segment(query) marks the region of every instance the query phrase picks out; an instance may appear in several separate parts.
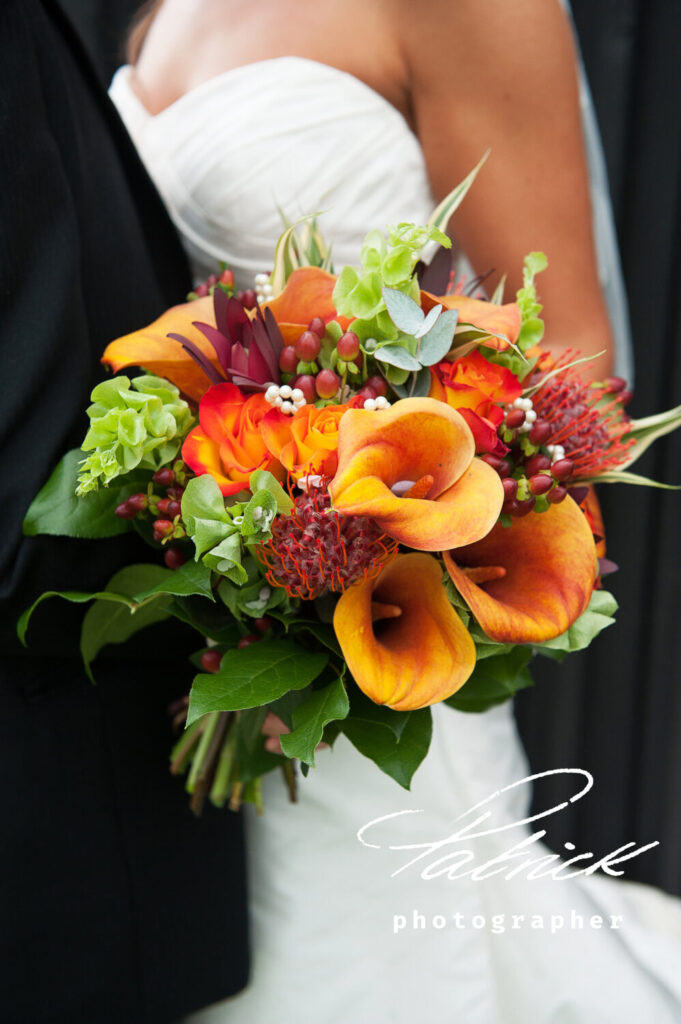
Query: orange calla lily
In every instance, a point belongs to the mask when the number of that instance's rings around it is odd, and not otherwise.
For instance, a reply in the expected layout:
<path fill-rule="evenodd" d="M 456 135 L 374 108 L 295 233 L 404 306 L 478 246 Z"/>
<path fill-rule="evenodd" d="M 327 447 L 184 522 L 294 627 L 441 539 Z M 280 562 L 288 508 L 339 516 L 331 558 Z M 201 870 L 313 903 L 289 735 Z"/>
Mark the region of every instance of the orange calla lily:
<path fill-rule="evenodd" d="M 141 366 L 150 373 L 169 380 L 179 388 L 183 394 L 194 401 L 198 401 L 206 391 L 209 384 L 205 374 L 191 357 L 176 340 L 166 337 L 171 333 L 181 334 L 196 345 L 215 367 L 219 366 L 213 349 L 205 337 L 192 323 L 197 321 L 216 326 L 212 297 L 206 297 L 173 307 L 148 326 L 119 338 L 108 345 L 102 357 L 101 361 L 116 373 L 127 366 Z"/>
<path fill-rule="evenodd" d="M 402 711 L 418 709 L 443 700 L 462 687 L 473 671 L 476 655 L 473 640 L 448 600 L 443 587 L 441 566 L 433 556 L 418 553 L 409 553 L 398 557 L 382 569 L 379 577 L 355 584 L 341 595 L 334 613 L 334 628 L 348 666 L 360 689 L 375 702 Z"/>
<path fill-rule="evenodd" d="M 445 404 L 429 398 L 401 400 L 386 411 L 348 410 L 339 423 L 338 471 L 328 488 L 336 510 L 345 515 L 363 515 L 373 518 L 388 535 L 417 550 L 437 551 L 468 544 L 483 537 L 497 520 L 504 498 L 503 488 L 497 473 L 485 463 L 474 458 L 475 445 L 472 432 L 461 415 Z"/>
<path fill-rule="evenodd" d="M 313 318 L 318 316 L 326 322 L 335 319 L 345 328 L 350 322 L 347 318 L 339 317 L 332 300 L 332 296 L 337 277 L 317 267 L 304 267 L 295 270 L 291 273 L 284 289 L 277 297 L 265 303 L 276 319 L 285 344 L 294 344 Z"/>
<path fill-rule="evenodd" d="M 482 330 L 502 335 L 512 343 L 516 343 L 521 327 L 521 312 L 516 302 L 501 305 L 457 294 L 437 296 L 425 291 L 421 291 L 421 307 L 425 313 L 439 303 L 446 309 L 457 309 L 459 313 L 459 323 L 472 325 Z M 501 350 L 508 347 L 505 342 L 497 338 L 492 337 L 484 342 L 488 347 Z"/>
<path fill-rule="evenodd" d="M 534 513 L 522 518 L 514 518 L 508 528 L 499 524 L 483 539 L 466 547 L 444 553 L 444 560 L 451 579 L 488 637 L 502 643 L 540 643 L 564 633 L 587 608 L 596 580 L 597 562 L 593 537 L 585 516 L 573 500 L 568 497 L 541 514 Z"/>

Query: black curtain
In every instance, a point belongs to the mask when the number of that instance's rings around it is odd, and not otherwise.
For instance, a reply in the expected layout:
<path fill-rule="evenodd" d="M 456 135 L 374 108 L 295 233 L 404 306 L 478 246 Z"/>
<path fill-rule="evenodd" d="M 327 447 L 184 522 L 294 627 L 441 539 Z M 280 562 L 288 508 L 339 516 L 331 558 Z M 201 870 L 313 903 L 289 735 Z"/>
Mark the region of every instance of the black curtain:
<path fill-rule="evenodd" d="M 681 575 L 679 571 L 681 494 L 604 485 L 600 492 L 608 530 L 608 553 L 622 568 L 608 582 L 621 604 L 616 625 L 603 633 L 587 653 L 571 657 L 561 666 L 539 659 L 535 673 L 538 685 L 517 697 L 517 717 L 533 772 L 562 767 L 586 768 L 595 775 L 595 791 L 556 819 L 548 838 L 558 850 L 566 840 L 601 855 L 632 839 L 639 843 L 660 840 L 660 847 L 627 864 L 626 875 L 681 894 L 681 813 L 678 794 L 681 789 Z M 681 101 L 678 66 L 681 49 L 681 6 L 677 0 L 573 0 L 573 13 L 602 132 L 630 306 L 636 361 L 636 394 L 630 412 L 638 417 L 681 403 L 681 312 L 679 294 L 681 238 Z M 137 4 L 127 0 L 63 0 L 79 25 L 106 82 L 121 61 L 124 30 Z M 681 482 L 681 433 L 663 440 L 637 465 L 637 471 L 663 481 Z M 546 805 L 547 789 L 536 795 Z"/>

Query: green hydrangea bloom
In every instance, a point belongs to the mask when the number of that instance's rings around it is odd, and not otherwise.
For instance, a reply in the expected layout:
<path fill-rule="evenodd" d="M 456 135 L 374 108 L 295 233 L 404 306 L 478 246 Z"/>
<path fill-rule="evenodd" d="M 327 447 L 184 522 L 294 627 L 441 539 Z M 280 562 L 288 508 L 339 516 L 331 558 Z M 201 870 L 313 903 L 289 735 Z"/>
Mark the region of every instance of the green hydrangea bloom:
<path fill-rule="evenodd" d="M 82 461 L 76 493 L 81 496 L 138 467 L 155 470 L 174 459 L 193 420 L 188 404 L 180 396 L 179 390 L 167 381 L 151 375 L 143 375 L 132 379 L 122 375 L 98 384 L 91 394 L 92 404 L 87 410 L 90 426 L 82 445 L 82 451 L 91 453 Z"/>

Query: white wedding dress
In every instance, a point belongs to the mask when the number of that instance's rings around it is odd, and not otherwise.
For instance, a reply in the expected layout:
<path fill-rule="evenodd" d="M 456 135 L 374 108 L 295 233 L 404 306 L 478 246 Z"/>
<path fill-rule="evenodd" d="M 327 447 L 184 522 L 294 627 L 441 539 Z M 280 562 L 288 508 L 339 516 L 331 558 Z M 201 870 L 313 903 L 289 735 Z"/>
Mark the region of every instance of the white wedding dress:
<path fill-rule="evenodd" d="M 260 818 L 247 807 L 253 954 L 252 984 L 244 993 L 190 1017 L 193 1024 L 276 1021 L 280 1024 L 405 1024 L 420 1019 L 439 1024 L 668 1024 L 681 1021 L 681 910 L 678 902 L 650 888 L 597 875 L 559 881 L 550 877 L 529 880 L 525 869 L 508 879 L 497 873 L 479 882 L 467 877 L 423 879 L 420 871 L 454 849 L 471 849 L 479 866 L 551 822 L 513 825 L 527 815 L 529 785 L 507 789 L 493 801 L 492 833 L 439 851 L 394 874 L 420 851 L 390 850 L 387 845 L 442 841 L 462 825 L 454 820 L 476 804 L 529 774 L 515 728 L 511 702 L 478 716 L 435 707 L 433 745 L 408 794 L 358 753 L 342 735 L 332 750 L 319 751 L 316 770 L 299 780 L 299 804 L 291 806 L 278 773 L 264 780 L 265 812 Z M 157 116 L 149 116 L 131 89 L 129 68 L 119 70 L 110 91 L 179 230 L 199 280 L 215 270 L 220 258 L 234 269 L 240 287 L 252 286 L 253 274 L 269 269 L 283 213 L 290 219 L 322 209 L 321 226 L 333 244 L 336 269 L 355 262 L 366 230 L 403 220 L 424 222 L 433 207 L 420 145 L 400 114 L 382 97 L 354 77 L 313 61 L 289 56 L 230 70 L 193 90 Z M 405 810 L 420 811 L 393 819 L 357 836 L 358 830 L 377 818 Z M 526 859 L 548 856 L 548 848 L 532 843 Z M 632 836 L 639 846 L 654 841 L 656 836 Z M 188 877 L 202 865 L 187 865 Z M 575 777 L 575 794 L 584 781 Z"/>

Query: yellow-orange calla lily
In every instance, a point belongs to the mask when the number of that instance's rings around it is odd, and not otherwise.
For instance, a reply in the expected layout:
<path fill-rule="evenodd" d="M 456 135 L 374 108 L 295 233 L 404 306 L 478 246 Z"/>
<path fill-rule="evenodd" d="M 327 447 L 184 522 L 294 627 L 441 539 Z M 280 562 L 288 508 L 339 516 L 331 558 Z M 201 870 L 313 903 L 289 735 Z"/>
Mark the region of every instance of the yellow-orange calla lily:
<path fill-rule="evenodd" d="M 101 361 L 116 373 L 128 366 L 141 366 L 150 373 L 169 380 L 179 388 L 183 394 L 194 401 L 198 401 L 206 391 L 210 383 L 203 371 L 177 341 L 166 336 L 172 332 L 182 335 L 195 344 L 217 369 L 219 365 L 215 352 L 203 334 L 192 324 L 195 320 L 215 327 L 215 318 L 212 298 L 208 296 L 170 308 L 148 326 L 117 339 L 108 345 L 102 357 Z"/>
<path fill-rule="evenodd" d="M 360 689 L 375 702 L 402 711 L 418 709 L 445 699 L 462 687 L 473 671 L 476 655 L 473 640 L 448 600 L 443 587 L 441 566 L 433 556 L 415 552 L 399 556 L 384 568 L 378 577 L 353 585 L 341 595 L 334 612 L 334 628 L 348 666 Z"/>
<path fill-rule="evenodd" d="M 497 520 L 504 498 L 503 487 L 497 474 L 486 463 L 474 458 L 475 445 L 472 432 L 461 415 L 445 404 L 429 398 L 401 400 L 386 411 L 348 410 L 339 423 L 338 470 L 328 489 L 335 507 L 342 514 L 372 517 L 386 533 L 409 547 L 424 551 L 439 551 L 468 544 L 484 536 Z M 401 498 L 393 489 L 398 492 L 407 490 Z"/>
<path fill-rule="evenodd" d="M 275 298 L 265 303 L 276 319 L 285 344 L 294 344 L 313 318 L 318 316 L 326 322 L 335 318 L 345 328 L 350 321 L 346 318 L 339 317 L 333 304 L 332 297 L 337 277 L 317 267 L 302 267 L 291 272 L 284 290 Z"/>
<path fill-rule="evenodd" d="M 476 543 L 444 554 L 445 565 L 454 584 L 487 635 L 493 640 L 504 643 L 540 643 L 560 635 L 584 612 L 589 602 L 597 576 L 597 561 L 593 537 L 585 516 L 573 500 L 567 497 L 562 503 L 551 506 L 546 512 L 513 519 L 510 526 L 497 525 L 486 537 Z"/>
<path fill-rule="evenodd" d="M 457 294 L 441 296 L 435 296 L 428 292 L 421 290 L 421 306 L 426 313 L 437 304 L 441 304 L 445 309 L 457 309 L 459 313 L 459 323 L 472 325 L 482 330 L 489 331 L 493 335 L 503 335 L 511 343 L 516 343 L 521 327 L 521 314 L 517 302 L 512 302 L 501 305 Z M 503 349 L 508 347 L 505 342 L 497 338 L 492 337 L 484 343 L 490 348 Z"/>

